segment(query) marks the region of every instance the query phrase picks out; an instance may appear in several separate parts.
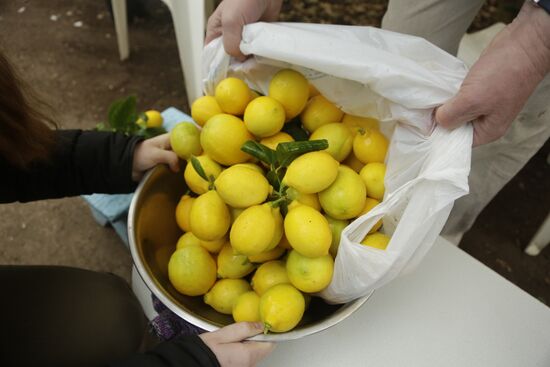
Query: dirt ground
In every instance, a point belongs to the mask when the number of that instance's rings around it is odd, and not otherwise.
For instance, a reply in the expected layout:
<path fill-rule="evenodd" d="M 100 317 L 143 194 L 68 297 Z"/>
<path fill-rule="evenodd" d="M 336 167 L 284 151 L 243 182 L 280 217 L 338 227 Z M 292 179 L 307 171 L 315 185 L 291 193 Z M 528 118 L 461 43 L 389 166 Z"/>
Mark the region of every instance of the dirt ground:
<path fill-rule="evenodd" d="M 131 58 L 123 63 L 119 61 L 114 27 L 107 7 L 108 1 L 30 0 L 0 1 L 0 47 L 17 67 L 26 80 L 52 105 L 61 127 L 87 129 L 106 119 L 108 106 L 116 99 L 134 93 L 138 98 L 138 107 L 143 110 L 152 108 L 162 110 L 172 105 L 188 113 L 181 71 L 170 14 L 160 1 L 146 1 L 147 9 L 136 9 L 137 15 L 130 24 Z M 132 258 L 112 229 L 100 227 L 93 219 L 84 201 L 80 197 L 23 204 L 0 205 L 0 264 L 48 264 L 67 265 L 115 273 L 129 280 Z M 548 143 L 502 191 L 484 211 L 460 245 L 463 249 L 543 302 L 550 304 L 550 249 L 536 257 L 525 256 L 523 249 L 550 209 L 549 181 L 550 169 L 546 160 L 550 152 Z M 316 1 L 292 1 L 285 3 L 284 20 L 300 20 L 332 22 L 348 22 L 338 14 L 339 8 L 322 0 L 315 11 Z M 473 30 L 493 23 L 496 16 L 508 21 L 517 1 L 509 0 L 502 8 L 497 1 L 489 1 L 474 23 Z M 376 6 L 369 8 L 365 19 L 353 20 L 362 24 L 377 24 L 385 8 L 384 1 L 372 1 Z"/>

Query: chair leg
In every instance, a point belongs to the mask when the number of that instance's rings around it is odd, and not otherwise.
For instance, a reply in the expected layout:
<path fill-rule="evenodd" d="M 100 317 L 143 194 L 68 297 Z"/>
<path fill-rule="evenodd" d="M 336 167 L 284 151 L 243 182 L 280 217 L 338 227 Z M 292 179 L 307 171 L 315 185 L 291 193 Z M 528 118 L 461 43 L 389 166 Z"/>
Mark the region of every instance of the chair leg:
<path fill-rule="evenodd" d="M 126 0 L 111 0 L 112 7 L 118 46 L 120 58 L 121 61 L 126 60 L 129 56 L 129 47 L 128 30 L 127 19 Z"/>
<path fill-rule="evenodd" d="M 550 244 L 550 214 L 549 214 L 536 233 L 526 248 L 525 253 L 529 255 L 534 256 L 538 255 L 544 248 Z"/>

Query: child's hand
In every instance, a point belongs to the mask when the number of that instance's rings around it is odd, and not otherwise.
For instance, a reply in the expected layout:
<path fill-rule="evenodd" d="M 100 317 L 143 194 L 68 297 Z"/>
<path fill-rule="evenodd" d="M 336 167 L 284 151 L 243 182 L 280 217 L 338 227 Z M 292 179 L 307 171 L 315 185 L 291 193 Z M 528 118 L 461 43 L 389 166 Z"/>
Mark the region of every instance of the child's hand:
<path fill-rule="evenodd" d="M 135 181 L 139 181 L 145 172 L 158 164 L 167 164 L 173 172 L 179 172 L 179 161 L 177 156 L 171 149 L 169 136 L 169 132 L 138 143 L 134 151 L 133 167 L 132 172 L 132 179 Z"/>

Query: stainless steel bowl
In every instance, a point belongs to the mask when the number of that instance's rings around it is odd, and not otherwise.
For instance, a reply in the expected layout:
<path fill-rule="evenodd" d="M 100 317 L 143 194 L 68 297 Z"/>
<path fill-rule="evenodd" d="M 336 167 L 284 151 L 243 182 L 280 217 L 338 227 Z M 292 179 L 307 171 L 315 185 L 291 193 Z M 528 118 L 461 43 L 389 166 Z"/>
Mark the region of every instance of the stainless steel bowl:
<path fill-rule="evenodd" d="M 234 322 L 231 316 L 219 313 L 204 303 L 202 297 L 185 296 L 177 292 L 168 279 L 167 266 L 170 257 L 175 249 L 175 245 L 182 232 L 176 224 L 174 213 L 177 203 L 187 188 L 182 173 L 174 174 L 164 166 L 158 166 L 145 176 L 136 191 L 129 210 L 128 225 L 129 242 L 134 263 L 140 275 L 151 292 L 157 297 L 173 312 L 187 321 L 205 330 L 212 331 Z M 318 298 L 314 297 L 300 324 L 290 332 L 277 334 L 259 335 L 252 339 L 257 340 L 281 341 L 296 339 L 324 330 L 340 322 L 360 307 L 371 296 L 369 295 L 342 305 L 329 305 Z"/>

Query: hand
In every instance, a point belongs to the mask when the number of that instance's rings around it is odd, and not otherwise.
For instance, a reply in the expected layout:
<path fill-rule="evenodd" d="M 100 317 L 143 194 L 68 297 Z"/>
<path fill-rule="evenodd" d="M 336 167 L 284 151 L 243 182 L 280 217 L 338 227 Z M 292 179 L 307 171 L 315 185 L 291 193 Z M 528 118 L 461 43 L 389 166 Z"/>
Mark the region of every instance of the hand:
<path fill-rule="evenodd" d="M 245 57 L 238 48 L 242 38 L 242 31 L 244 25 L 260 21 L 265 21 L 269 22 L 277 20 L 282 4 L 282 0 L 223 0 L 208 20 L 205 44 L 222 35 L 224 47 L 226 52 L 242 61 Z"/>
<path fill-rule="evenodd" d="M 217 357 L 218 361 L 222 367 L 250 367 L 254 366 L 274 349 L 275 344 L 267 342 L 262 342 L 242 341 L 245 339 L 261 333 L 263 329 L 262 323 L 242 322 L 230 325 L 213 332 L 205 333 L 199 336 Z"/>
<path fill-rule="evenodd" d="M 444 127 L 455 128 L 472 120 L 474 129 L 473 146 L 490 143 L 504 135 L 538 84 L 550 70 L 550 16 L 544 10 L 526 2 L 517 18 L 497 35 L 468 73 L 457 95 L 438 108 L 435 114 L 435 120 Z"/>
<path fill-rule="evenodd" d="M 168 164 L 170 168 L 173 172 L 179 172 L 179 161 L 177 155 L 171 150 L 169 136 L 169 132 L 143 141 L 138 143 L 134 151 L 132 174 L 132 179 L 135 181 L 139 181 L 145 172 L 158 164 Z"/>

